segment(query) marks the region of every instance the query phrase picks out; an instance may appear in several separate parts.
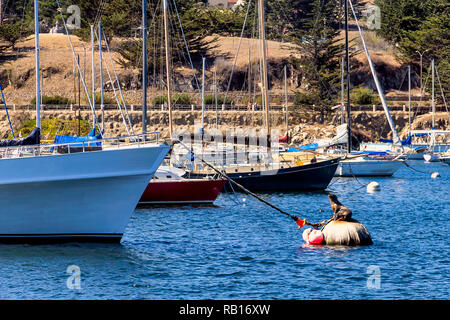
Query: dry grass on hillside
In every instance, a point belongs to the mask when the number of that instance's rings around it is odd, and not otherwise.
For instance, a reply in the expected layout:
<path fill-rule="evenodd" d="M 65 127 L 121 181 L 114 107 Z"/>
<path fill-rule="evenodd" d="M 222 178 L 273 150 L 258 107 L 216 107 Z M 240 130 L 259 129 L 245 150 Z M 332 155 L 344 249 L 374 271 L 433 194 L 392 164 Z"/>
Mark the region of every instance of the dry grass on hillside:
<path fill-rule="evenodd" d="M 73 57 L 67 36 L 62 34 L 40 34 L 41 54 L 41 69 L 43 73 L 43 95 L 53 96 L 58 95 L 73 99 L 74 95 Z M 9 104 L 28 104 L 35 94 L 35 79 L 34 36 L 31 36 L 24 41 L 17 44 L 17 51 L 13 52 L 9 51 L 5 54 L 9 59 L 1 64 L 0 75 L 5 83 L 5 78 L 14 81 L 14 85 L 4 85 L 6 99 Z M 240 39 L 239 37 L 218 37 L 217 48 L 213 51 L 219 57 L 217 61 L 218 68 L 222 65 L 231 65 L 234 60 Z M 90 42 L 82 42 L 77 36 L 71 36 L 75 51 L 80 57 L 81 70 L 85 70 L 86 82 L 89 92 L 92 88 L 91 69 L 91 55 Z M 243 37 L 237 61 L 237 66 L 245 68 L 249 60 L 256 61 L 260 59 L 259 40 L 244 38 Z M 292 56 L 299 56 L 301 52 L 295 44 L 268 41 L 268 57 L 274 59 L 283 59 Z M 370 52 L 375 63 L 379 61 L 398 67 L 398 63 L 390 50 L 376 50 Z M 140 90 L 129 90 L 123 93 L 128 104 L 139 104 L 141 100 Z M 96 67 L 96 83 L 99 84 L 99 55 L 97 47 L 95 51 Z M 356 57 L 363 65 L 368 64 L 364 52 L 360 52 Z M 125 70 L 115 62 L 115 67 L 118 73 L 131 72 L 137 73 L 139 70 Z M 189 75 L 191 72 L 190 68 L 184 67 L 176 70 L 177 74 Z M 375 43 L 379 40 L 370 33 L 366 33 L 370 42 Z M 150 99 L 156 95 L 165 94 L 150 88 Z M 359 38 L 357 31 L 350 31 L 350 38 Z M 104 51 L 104 61 L 111 68 L 108 55 Z M 116 52 L 112 52 L 112 57 L 115 61 L 120 55 Z M 104 80 L 106 83 L 109 79 L 104 67 Z M 123 39 L 113 39 L 115 44 L 119 43 Z M 87 100 L 82 93 L 82 103 L 86 103 Z M 211 76 L 212 65 L 207 75 Z M 112 98 L 112 93 L 106 93 Z"/>

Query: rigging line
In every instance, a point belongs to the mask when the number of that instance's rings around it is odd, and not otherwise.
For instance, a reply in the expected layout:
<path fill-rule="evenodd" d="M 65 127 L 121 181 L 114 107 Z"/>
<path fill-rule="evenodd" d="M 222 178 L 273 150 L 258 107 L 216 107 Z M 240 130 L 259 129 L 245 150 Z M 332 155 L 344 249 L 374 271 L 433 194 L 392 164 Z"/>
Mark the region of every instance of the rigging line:
<path fill-rule="evenodd" d="M 77 68 L 84 87 L 87 98 L 92 112 L 93 112 L 94 128 L 97 126 L 99 130 L 101 137 L 103 136 L 102 131 L 98 122 L 98 120 L 96 116 L 95 110 L 93 107 L 92 101 L 84 78 L 83 73 L 80 66 L 79 59 L 76 57 L 74 47 L 72 41 L 70 37 L 66 23 L 62 13 L 62 10 L 60 5 L 59 0 L 56 0 L 59 9 L 58 10 L 59 12 L 64 25 L 65 30 L 69 40 L 70 48 L 71 46 L 73 56 L 76 61 Z"/>
<path fill-rule="evenodd" d="M 408 73 L 408 69 L 406 69 L 401 83 L 398 89 L 400 91 L 402 87 L 406 77 Z"/>
<path fill-rule="evenodd" d="M 97 25 L 101 18 L 103 14 L 106 7 L 107 1 L 109 0 L 101 0 L 101 2 L 98 8 L 94 21 L 93 25 Z"/>
<path fill-rule="evenodd" d="M 240 37 L 239 43 L 237 49 L 232 68 L 230 76 L 227 87 L 227 92 L 226 90 L 224 101 L 226 101 L 230 89 L 231 83 L 233 76 L 237 60 L 242 42 L 243 36 L 245 29 L 249 13 L 249 10 L 251 6 L 251 0 L 248 5 L 246 14 L 241 32 Z"/>
<path fill-rule="evenodd" d="M 123 119 L 123 122 L 127 131 L 128 135 L 130 135 L 130 132 L 127 125 L 125 117 L 122 110 L 122 107 L 118 98 L 114 84 L 114 80 L 113 82 L 109 71 L 108 65 L 105 60 L 105 65 L 107 73 L 111 83 L 111 85 L 113 89 L 114 95 Z"/>
<path fill-rule="evenodd" d="M 182 63 L 182 65 L 190 65 L 190 62 L 188 58 L 183 49 L 178 46 L 175 46 L 177 54 L 177 55 L 180 59 L 180 63 Z M 182 34 L 178 27 L 177 29 L 176 26 L 176 22 L 174 17 L 173 19 L 169 19 L 169 21 L 171 28 L 174 32 L 176 36 L 176 40 L 182 38 Z M 169 1 L 168 5 L 172 8 L 172 5 Z M 183 92 L 188 89 L 186 87 L 183 91 Z M 183 80 L 187 78 L 183 76 Z M 172 60 L 172 64 L 173 66 L 173 62 Z"/>
<path fill-rule="evenodd" d="M 238 187 L 243 191 L 249 195 L 255 198 L 259 201 L 267 205 L 281 213 L 290 217 L 296 222 L 300 219 L 294 215 L 287 212 L 267 201 L 262 198 L 254 193 L 250 191 L 243 186 L 232 179 L 224 172 L 219 170 L 210 164 L 201 157 L 200 156 L 200 160 L 206 165 L 212 169 L 218 174 L 222 176 L 232 183 Z M 320 223 L 310 223 L 304 219 L 303 221 L 305 225 L 308 225 L 316 228 L 323 225 L 328 221 L 323 221 Z M 178 140 L 174 143 L 179 143 L 179 144 L 190 152 L 191 152 L 189 148 L 181 141 Z"/>
<path fill-rule="evenodd" d="M 115 87 L 110 74 L 109 70 L 108 65 L 105 60 L 105 65 L 107 73 L 111 83 L 111 85 L 113 89 L 114 95 L 123 119 L 123 122 L 127 131 L 128 135 L 130 135 L 130 132 L 127 125 L 126 120 L 123 113 L 120 102 L 117 96 Z M 107 45 L 108 51 L 109 49 L 106 39 L 106 35 L 105 37 L 105 42 Z M 98 41 L 99 41 L 97 33 L 95 33 L 97 40 Z M 113 66 L 114 69 L 114 64 L 111 62 Z M 124 101 L 123 97 L 122 95 L 122 100 Z M 120 87 L 120 83 L 118 81 L 119 85 Z M 131 123 L 130 126 L 131 128 Z"/>
<path fill-rule="evenodd" d="M 415 116 L 416 118 L 417 114 L 422 107 L 420 105 L 422 101 L 423 95 L 425 91 L 426 86 L 427 86 L 431 71 L 429 68 L 425 82 L 421 91 L 421 94 L 418 106 L 417 106 L 413 115 L 414 118 Z"/>
<path fill-rule="evenodd" d="M 440 88 L 440 89 L 442 96 L 443 100 L 447 113 L 448 119 L 449 117 L 449 123 L 450 121 L 450 116 L 446 101 L 445 96 L 441 83 L 438 73 L 437 68 L 436 69 L 435 68 L 436 72 L 436 73 Z"/>
<path fill-rule="evenodd" d="M 115 76 L 117 84 L 121 98 L 126 114 L 129 126 L 130 126 L 131 132 L 134 136 L 134 131 L 132 125 L 127 108 L 125 101 L 125 99 L 123 95 L 119 79 L 118 78 L 113 60 L 111 54 L 108 42 L 107 41 L 106 36 L 103 29 L 102 28 L 102 33 L 106 46 L 108 53 L 109 59 L 112 66 L 113 72 Z M 98 38 L 97 35 L 96 33 L 96 37 Z"/>
<path fill-rule="evenodd" d="M 189 48 L 185 35 L 182 25 L 180 16 L 179 15 L 176 3 L 176 0 L 173 0 L 173 2 L 175 10 L 178 20 L 186 49 L 190 63 L 194 78 L 197 88 L 200 94 L 201 89 L 196 74 L 193 64 L 189 49 Z"/>
<path fill-rule="evenodd" d="M 10 119 L 7 104 L 6 106 L 6 101 L 4 97 L 3 90 L 1 84 L 0 85 L 0 90 L 2 99 L 5 109 L 6 114 L 13 138 L 15 139 L 15 135 L 14 132 Z"/>

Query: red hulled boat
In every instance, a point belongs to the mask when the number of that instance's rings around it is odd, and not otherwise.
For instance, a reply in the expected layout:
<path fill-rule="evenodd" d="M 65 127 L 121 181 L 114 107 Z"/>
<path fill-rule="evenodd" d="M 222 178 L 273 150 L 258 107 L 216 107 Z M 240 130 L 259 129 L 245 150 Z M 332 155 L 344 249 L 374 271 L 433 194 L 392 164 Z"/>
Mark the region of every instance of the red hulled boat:
<path fill-rule="evenodd" d="M 162 166 L 157 171 L 141 197 L 139 204 L 142 205 L 178 204 L 182 205 L 191 204 L 212 204 L 216 199 L 226 183 L 227 179 L 191 179 L 183 178 L 185 171 L 174 167 Z"/>

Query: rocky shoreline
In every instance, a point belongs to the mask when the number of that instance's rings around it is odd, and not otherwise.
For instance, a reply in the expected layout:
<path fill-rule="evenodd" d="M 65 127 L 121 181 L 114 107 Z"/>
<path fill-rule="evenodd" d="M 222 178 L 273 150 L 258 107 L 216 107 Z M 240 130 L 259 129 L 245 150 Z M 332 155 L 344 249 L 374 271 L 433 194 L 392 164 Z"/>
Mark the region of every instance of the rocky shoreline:
<path fill-rule="evenodd" d="M 310 143 L 316 139 L 327 139 L 333 137 L 336 133 L 336 128 L 340 123 L 340 116 L 337 112 L 330 115 L 321 123 L 321 116 L 319 112 L 296 111 L 289 113 L 289 133 L 294 144 L 303 144 Z M 352 128 L 354 136 L 361 142 L 376 141 L 380 137 L 388 138 L 393 137 L 383 111 L 370 112 L 366 111 L 354 111 L 352 115 Z M 264 128 L 264 114 L 260 111 L 219 111 L 218 128 L 224 136 L 229 129 L 240 129 L 244 132 Z M 174 130 L 193 132 L 197 132 L 201 122 L 201 111 L 173 111 Z M 107 136 L 127 135 L 120 111 L 109 111 L 105 111 L 105 131 Z M 168 137 L 168 113 L 164 111 L 150 111 L 148 115 L 148 132 L 160 132 L 163 138 Z M 19 131 L 25 121 L 35 118 L 34 111 L 10 110 L 9 114 L 14 130 Z M 403 138 L 408 134 L 408 112 L 395 111 L 391 114 L 399 134 Z M 285 113 L 279 111 L 273 111 L 270 115 L 272 128 L 278 130 L 280 138 L 286 135 Z M 77 118 L 74 111 L 52 111 L 42 111 L 42 118 L 56 118 L 73 121 Z M 412 130 L 431 128 L 432 114 L 425 114 L 414 117 L 412 124 Z M 135 133 L 140 133 L 142 129 L 142 115 L 140 111 L 129 111 L 130 119 Z M 445 113 L 436 113 L 435 118 L 435 128 L 445 130 L 450 129 L 449 116 Z M 10 134 L 10 130 L 5 111 L 0 111 L 0 137 L 4 139 Z M 216 128 L 216 112 L 208 111 L 205 116 L 206 130 Z M 92 122 L 92 114 L 88 111 L 81 111 L 81 119 Z"/>

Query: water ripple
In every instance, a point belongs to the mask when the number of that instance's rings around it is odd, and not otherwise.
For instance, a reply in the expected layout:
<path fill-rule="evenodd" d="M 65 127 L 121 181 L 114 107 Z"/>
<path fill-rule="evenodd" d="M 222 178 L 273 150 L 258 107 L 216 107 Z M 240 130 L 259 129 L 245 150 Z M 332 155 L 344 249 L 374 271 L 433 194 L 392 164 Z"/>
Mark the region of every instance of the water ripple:
<path fill-rule="evenodd" d="M 374 245 L 367 247 L 343 247 L 309 246 L 304 244 L 301 235 L 292 221 L 247 196 L 237 195 L 239 201 L 246 197 L 245 206 L 236 205 L 228 194 L 220 195 L 217 207 L 136 209 L 121 245 L 77 244 L 32 246 L 20 245 L 0 245 L 0 299 L 447 299 L 450 293 L 448 245 L 450 202 L 450 167 L 437 164 L 424 165 L 417 161 L 413 167 L 427 171 L 440 171 L 441 179 L 434 179 L 403 168 L 391 178 L 361 178 L 360 182 L 378 181 L 383 191 L 369 195 L 362 189 L 355 191 L 360 185 L 353 179 L 341 179 L 332 186 L 341 201 L 351 208 L 355 217 L 365 224 L 374 239 Z M 327 193 L 286 193 L 262 194 L 263 197 L 284 209 L 312 221 L 321 221 L 331 215 Z M 65 271 L 69 265 L 78 265 L 81 271 L 81 290 L 67 288 L 68 275 Z M 370 287 L 371 266 L 380 269 L 380 288 Z"/>

